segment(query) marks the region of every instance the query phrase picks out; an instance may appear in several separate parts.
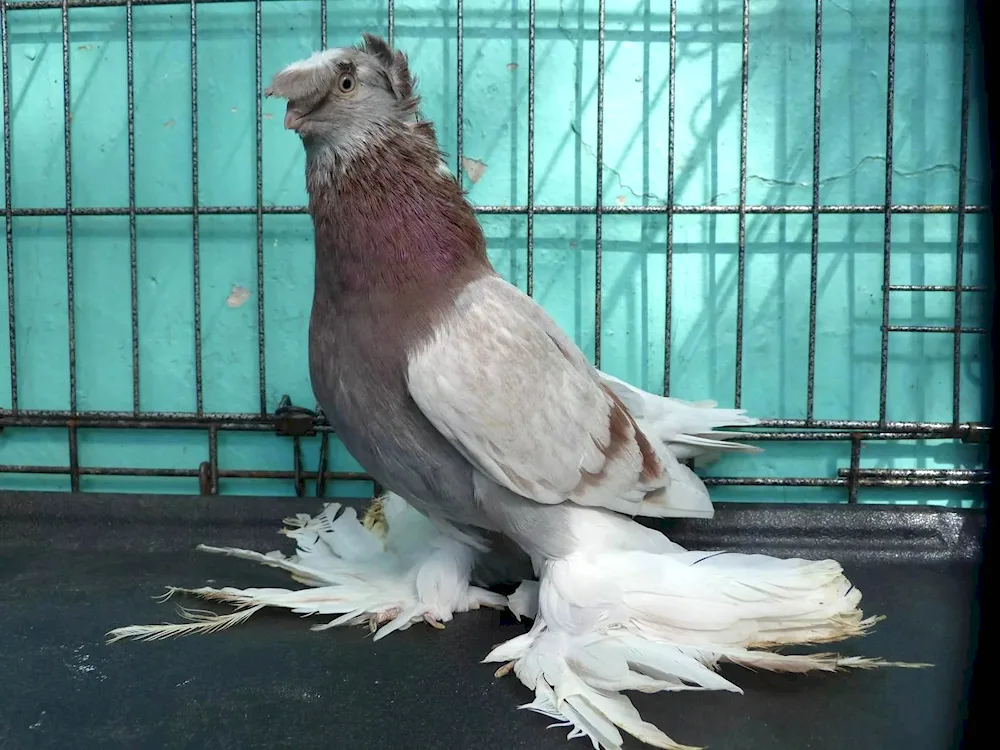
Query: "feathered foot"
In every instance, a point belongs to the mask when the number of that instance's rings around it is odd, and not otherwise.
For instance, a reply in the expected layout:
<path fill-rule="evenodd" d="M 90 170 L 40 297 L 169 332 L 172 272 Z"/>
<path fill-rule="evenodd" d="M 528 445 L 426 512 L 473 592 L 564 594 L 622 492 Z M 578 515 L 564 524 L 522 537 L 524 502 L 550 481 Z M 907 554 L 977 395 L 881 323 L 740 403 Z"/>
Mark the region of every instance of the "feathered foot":
<path fill-rule="evenodd" d="M 303 615 L 337 615 L 331 622 L 313 626 L 314 631 L 345 625 L 366 625 L 377 639 L 421 621 L 440 629 L 457 613 L 484 607 L 506 608 L 506 597 L 469 585 L 475 551 L 466 544 L 445 535 L 398 496 L 390 494 L 375 501 L 360 522 L 354 509 L 332 502 L 315 518 L 302 514 L 286 519 L 282 532 L 296 541 L 296 553 L 288 557 L 277 551 L 264 554 L 249 550 L 199 545 L 198 550 L 237 557 L 284 570 L 306 589 L 262 588 L 170 588 L 167 594 L 184 593 L 233 605 L 238 611 L 225 615 L 181 610 L 188 623 L 134 626 L 115 629 L 108 634 L 110 643 L 124 639 L 154 640 L 179 635 L 216 632 L 242 622 L 264 606 L 281 607 Z"/>
<path fill-rule="evenodd" d="M 546 563 L 539 583 L 526 581 L 509 599 L 509 608 L 517 615 L 535 618 L 530 631 L 495 648 L 484 661 L 502 663 L 498 677 L 512 670 L 536 697 L 523 707 L 558 720 L 554 726 L 571 727 L 569 737 L 588 737 L 597 750 L 621 750 L 623 731 L 652 746 L 669 750 L 695 750 L 680 743 L 642 719 L 624 691 L 724 690 L 741 693 L 741 688 L 715 671 L 720 662 L 731 662 L 749 668 L 788 672 L 834 671 L 892 666 L 922 666 L 828 653 L 788 655 L 769 650 L 781 646 L 827 643 L 865 634 L 882 618 L 864 617 L 859 607 L 861 595 L 844 576 L 840 565 L 831 560 L 817 562 L 752 555 L 684 551 L 675 553 L 610 552 L 586 559 L 581 555 Z"/>

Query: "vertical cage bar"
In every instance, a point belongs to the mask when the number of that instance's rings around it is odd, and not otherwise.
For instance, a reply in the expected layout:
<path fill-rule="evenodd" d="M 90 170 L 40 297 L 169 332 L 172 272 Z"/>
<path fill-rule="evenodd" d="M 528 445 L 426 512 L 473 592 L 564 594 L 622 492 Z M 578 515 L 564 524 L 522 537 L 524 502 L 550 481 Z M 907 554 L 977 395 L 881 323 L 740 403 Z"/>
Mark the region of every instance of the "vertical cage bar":
<path fill-rule="evenodd" d="M 320 0 L 320 16 L 321 14 L 320 25 L 321 49 L 325 50 L 328 42 L 328 32 L 327 9 L 327 0 Z"/>
<path fill-rule="evenodd" d="M 848 502 L 852 504 L 857 503 L 858 489 L 859 485 L 861 448 L 862 447 L 861 436 L 857 434 L 851 434 L 850 467 L 848 474 Z"/>
<path fill-rule="evenodd" d="M 305 495 L 305 480 L 303 476 L 303 466 L 301 444 L 301 438 L 297 435 L 292 436 L 293 446 L 293 485 L 295 490 L 296 496 L 301 497 Z"/>
<path fill-rule="evenodd" d="M 199 464 L 198 471 L 199 494 L 203 496 L 211 494 L 211 467 L 209 461 L 203 461 Z"/>
<path fill-rule="evenodd" d="M 455 175 L 460 187 L 464 185 L 464 178 L 462 166 L 464 143 L 464 69 L 464 5 L 463 0 L 456 0 L 456 66 L 457 70 L 456 123 L 456 162 Z"/>
<path fill-rule="evenodd" d="M 209 430 L 208 439 L 209 461 L 209 494 L 214 496 L 218 494 L 219 473 L 218 452 L 218 427 L 213 425 Z"/>
<path fill-rule="evenodd" d="M 200 416 L 203 412 L 202 346 L 201 335 L 200 266 L 199 213 L 198 142 L 197 51 L 197 9 L 196 0 L 190 0 L 190 36 L 191 52 L 190 56 L 191 74 L 190 80 L 191 102 L 191 149 L 192 171 L 192 237 L 194 316 L 194 347 L 196 390 L 196 411 Z"/>
<path fill-rule="evenodd" d="M 597 164 L 596 187 L 595 242 L 595 296 L 594 303 L 595 325 L 594 333 L 595 339 L 594 359 L 595 367 L 601 366 L 602 322 L 603 218 L 603 194 L 604 104 L 605 62 L 606 8 L 606 0 L 599 0 L 598 17 L 597 105 L 597 131 L 596 158 Z"/>
<path fill-rule="evenodd" d="M 885 146 L 885 195 L 884 218 L 882 303 L 879 412 L 879 423 L 884 426 L 887 419 L 888 364 L 889 340 L 890 306 L 892 211 L 893 152 L 895 64 L 896 0 L 888 0 L 887 85 L 886 141 Z"/>
<path fill-rule="evenodd" d="M 740 128 L 740 148 L 738 218 L 738 262 L 736 328 L 734 406 L 740 409 L 742 398 L 742 377 L 744 326 L 744 303 L 746 236 L 748 115 L 749 44 L 750 0 L 743 0 L 742 17 L 742 41 Z"/>
<path fill-rule="evenodd" d="M 815 0 L 814 59 L 813 151 L 812 180 L 812 208 L 809 312 L 807 393 L 806 424 L 811 423 L 814 418 L 814 407 L 818 286 L 819 234 L 820 168 L 822 75 L 822 41 L 823 9 L 822 0 Z"/>
<path fill-rule="evenodd" d="M 138 312 L 138 276 L 135 163 L 135 121 L 134 98 L 134 43 L 133 4 L 132 0 L 126 0 L 126 65 L 128 160 L 129 245 L 130 271 L 131 343 L 132 369 L 133 414 L 138 416 L 140 411 L 139 321 Z"/>
<path fill-rule="evenodd" d="M 18 401 L 16 347 L 14 256 L 12 199 L 11 138 L 12 122 L 10 101 L 11 97 L 9 62 L 8 18 L 5 0 L 0 0 L 0 59 L 2 70 L 2 106 L 4 125 L 3 141 L 4 153 L 4 191 L 6 263 L 8 305 L 8 324 L 10 369 L 11 413 L 18 414 Z"/>
<path fill-rule="evenodd" d="M 394 0 L 387 0 L 387 35 L 388 43 L 392 48 L 394 45 L 395 21 L 395 5 Z"/>
<path fill-rule="evenodd" d="M 527 269 L 526 290 L 528 295 L 532 297 L 534 290 L 534 211 L 535 207 L 534 188 L 534 181 L 535 101 L 536 29 L 536 12 L 537 0 L 529 0 L 528 37 L 528 112 L 527 135 L 527 176 L 526 251 L 527 255 L 526 260 Z"/>
<path fill-rule="evenodd" d="M 255 111 L 256 215 L 256 244 L 257 321 L 259 408 L 261 416 L 267 416 L 266 377 L 266 368 L 264 287 L 263 200 L 262 129 L 262 0 L 255 0 L 254 8 L 255 18 Z"/>
<path fill-rule="evenodd" d="M 961 333 L 963 313 L 964 255 L 964 240 L 967 192 L 968 135 L 969 125 L 971 61 L 971 12 L 966 7 L 963 28 L 963 52 L 960 147 L 958 197 L 956 228 L 956 241 L 954 319 L 953 382 L 953 423 L 958 425 L 960 421 L 961 379 Z"/>
<path fill-rule="evenodd" d="M 326 475 L 328 464 L 328 456 L 329 432 L 322 432 L 320 435 L 320 442 L 316 483 L 315 488 L 316 497 L 324 497 L 326 492 Z"/>
<path fill-rule="evenodd" d="M 65 215 L 67 303 L 68 344 L 69 354 L 69 405 L 71 414 L 77 411 L 75 311 L 73 228 L 72 207 L 73 203 L 72 186 L 71 123 L 71 105 L 68 0 L 62 0 L 61 16 L 62 26 L 63 105 L 64 125 L 64 165 L 66 217 Z"/>
<path fill-rule="evenodd" d="M 669 57 L 668 82 L 668 137 L 667 162 L 666 269 L 664 374 L 663 395 L 668 396 L 670 392 L 670 383 L 672 340 L 672 289 L 674 244 L 673 239 L 675 198 L 674 193 L 675 126 L 676 104 L 676 57 L 677 51 L 676 36 L 677 14 L 677 0 L 670 0 L 669 15 Z"/>
<path fill-rule="evenodd" d="M 68 428 L 67 436 L 68 440 L 69 465 L 71 486 L 71 492 L 80 492 L 80 473 L 78 449 L 78 429 L 76 423 L 71 423 Z M 64 8 L 66 4 L 64 0 Z"/>

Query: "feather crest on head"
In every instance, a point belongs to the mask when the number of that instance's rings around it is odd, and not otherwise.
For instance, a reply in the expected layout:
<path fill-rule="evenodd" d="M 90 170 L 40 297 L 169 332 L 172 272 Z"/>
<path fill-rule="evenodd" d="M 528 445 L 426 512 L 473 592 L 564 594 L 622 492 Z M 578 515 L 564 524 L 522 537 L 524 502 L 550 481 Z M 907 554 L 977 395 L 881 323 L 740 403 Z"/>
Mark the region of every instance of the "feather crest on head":
<path fill-rule="evenodd" d="M 363 42 L 355 48 L 370 55 L 382 63 L 384 68 L 383 73 L 392 91 L 401 105 L 405 107 L 409 113 L 417 112 L 420 97 L 415 94 L 417 79 L 411 73 L 406 55 L 402 52 L 391 48 L 386 41 L 376 35 L 365 33 L 361 35 Z"/>

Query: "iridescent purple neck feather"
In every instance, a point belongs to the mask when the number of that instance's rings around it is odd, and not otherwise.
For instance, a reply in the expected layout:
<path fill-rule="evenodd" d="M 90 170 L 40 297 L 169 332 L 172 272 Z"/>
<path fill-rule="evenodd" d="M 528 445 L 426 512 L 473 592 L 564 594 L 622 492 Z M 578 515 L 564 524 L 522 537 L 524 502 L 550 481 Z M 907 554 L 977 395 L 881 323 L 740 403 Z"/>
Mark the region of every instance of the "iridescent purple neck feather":
<path fill-rule="evenodd" d="M 306 179 L 310 197 L 309 210 L 314 220 L 318 292 L 321 286 L 334 295 L 355 294 L 369 295 L 435 286 L 439 282 L 471 277 L 491 270 L 483 235 L 473 210 L 455 179 L 439 170 L 440 158 L 432 124 L 425 122 L 402 124 L 382 131 L 372 142 L 344 159 L 314 152 L 309 154 Z"/>

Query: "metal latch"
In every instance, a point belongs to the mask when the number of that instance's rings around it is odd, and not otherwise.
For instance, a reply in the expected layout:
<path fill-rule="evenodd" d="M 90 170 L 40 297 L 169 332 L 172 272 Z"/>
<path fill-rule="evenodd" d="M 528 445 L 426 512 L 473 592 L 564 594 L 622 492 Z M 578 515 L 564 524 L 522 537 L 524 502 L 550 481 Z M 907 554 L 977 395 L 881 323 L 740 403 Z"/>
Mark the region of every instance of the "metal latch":
<path fill-rule="evenodd" d="M 273 422 L 276 432 L 281 435 L 295 437 L 304 437 L 316 435 L 315 423 L 319 414 L 306 408 L 293 405 L 288 395 L 283 395 L 274 413 Z"/>

